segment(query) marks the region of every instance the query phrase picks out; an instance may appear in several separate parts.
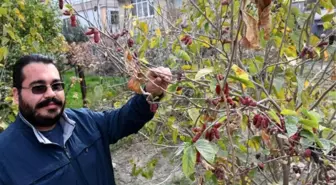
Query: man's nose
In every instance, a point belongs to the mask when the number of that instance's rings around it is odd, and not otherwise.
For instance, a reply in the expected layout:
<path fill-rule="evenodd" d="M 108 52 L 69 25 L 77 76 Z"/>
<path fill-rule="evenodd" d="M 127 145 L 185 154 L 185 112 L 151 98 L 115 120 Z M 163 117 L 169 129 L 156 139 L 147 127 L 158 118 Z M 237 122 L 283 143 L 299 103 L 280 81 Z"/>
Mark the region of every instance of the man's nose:
<path fill-rule="evenodd" d="M 48 86 L 46 92 L 44 93 L 44 97 L 47 98 L 51 98 L 56 96 L 56 94 L 50 86 Z"/>

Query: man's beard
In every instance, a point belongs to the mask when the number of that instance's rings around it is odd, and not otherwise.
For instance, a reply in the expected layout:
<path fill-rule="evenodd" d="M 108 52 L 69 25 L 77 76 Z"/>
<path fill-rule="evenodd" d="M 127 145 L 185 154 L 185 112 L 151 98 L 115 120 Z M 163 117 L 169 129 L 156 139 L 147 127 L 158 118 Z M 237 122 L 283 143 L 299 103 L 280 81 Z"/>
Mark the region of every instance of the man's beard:
<path fill-rule="evenodd" d="M 65 101 L 64 104 L 59 100 L 55 98 L 47 99 L 39 103 L 35 106 L 35 108 L 24 102 L 20 94 L 19 99 L 19 110 L 25 119 L 31 124 L 36 127 L 48 127 L 52 126 L 57 123 L 60 119 L 63 113 L 65 106 Z M 49 117 L 45 116 L 39 114 L 36 110 L 44 107 L 47 106 L 51 101 L 57 105 L 61 106 L 61 109 L 59 113 L 53 117 Z M 50 109 L 52 110 L 47 110 L 51 113 L 52 113 L 58 110 L 56 110 Z"/>

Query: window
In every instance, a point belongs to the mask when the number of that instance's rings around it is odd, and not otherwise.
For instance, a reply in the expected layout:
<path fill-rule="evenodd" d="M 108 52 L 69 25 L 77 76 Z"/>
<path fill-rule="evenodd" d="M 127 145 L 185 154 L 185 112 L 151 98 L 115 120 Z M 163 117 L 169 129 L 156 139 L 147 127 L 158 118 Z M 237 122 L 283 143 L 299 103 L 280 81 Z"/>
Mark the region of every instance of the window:
<path fill-rule="evenodd" d="M 111 24 L 119 24 L 119 11 L 110 11 L 110 18 Z"/>
<path fill-rule="evenodd" d="M 133 0 L 131 1 L 133 6 L 132 13 L 133 16 L 138 16 L 139 18 L 144 17 L 149 17 L 154 15 L 154 13 L 153 2 L 148 0 Z"/>
<path fill-rule="evenodd" d="M 182 0 L 175 0 L 174 4 L 175 6 L 175 8 L 181 8 L 182 6 Z"/>
<path fill-rule="evenodd" d="M 71 1 L 70 1 L 73 5 L 76 4 L 78 4 L 91 1 L 92 0 L 73 0 Z"/>

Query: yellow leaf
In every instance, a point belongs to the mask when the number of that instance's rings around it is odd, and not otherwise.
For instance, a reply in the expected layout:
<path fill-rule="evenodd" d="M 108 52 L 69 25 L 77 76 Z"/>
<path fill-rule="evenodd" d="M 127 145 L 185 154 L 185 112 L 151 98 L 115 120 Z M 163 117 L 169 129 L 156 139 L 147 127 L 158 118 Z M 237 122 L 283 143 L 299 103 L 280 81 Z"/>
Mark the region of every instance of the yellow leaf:
<path fill-rule="evenodd" d="M 284 49 L 285 54 L 286 52 L 287 57 L 292 57 L 296 58 L 297 57 L 297 53 L 296 48 L 294 45 L 292 45 L 288 46 L 288 47 Z"/>
<path fill-rule="evenodd" d="M 320 41 L 320 40 L 317 36 L 313 35 L 311 35 L 310 40 L 311 45 L 317 45 Z"/>
<path fill-rule="evenodd" d="M 183 65 L 181 68 L 184 70 L 189 70 L 193 67 L 190 65 Z"/>
<path fill-rule="evenodd" d="M 127 4 L 129 5 L 124 5 L 123 8 L 126 9 L 132 9 L 133 8 L 133 4 Z"/>
<path fill-rule="evenodd" d="M 25 18 L 24 17 L 21 13 L 16 7 L 14 10 L 14 11 L 18 18 L 23 22 L 25 22 Z"/>
<path fill-rule="evenodd" d="M 307 88 L 309 86 L 309 82 L 307 81 L 305 81 L 304 86 L 304 88 Z"/>
<path fill-rule="evenodd" d="M 238 77 L 245 80 L 249 80 L 248 73 L 243 70 L 236 65 L 234 64 L 232 67 L 233 70 Z"/>
<path fill-rule="evenodd" d="M 143 31 L 147 36 L 148 32 L 148 24 L 145 22 L 140 22 L 139 25 L 140 30 Z"/>
<path fill-rule="evenodd" d="M 203 46 L 207 48 L 209 48 L 210 47 L 209 42 L 210 44 L 210 39 L 209 38 L 204 36 L 200 36 L 199 39 L 200 39 Z"/>
<path fill-rule="evenodd" d="M 162 13 L 161 8 L 162 7 L 158 6 L 157 11 L 157 12 L 161 17 Z"/>
<path fill-rule="evenodd" d="M 155 30 L 156 36 L 159 37 L 161 36 L 161 32 L 159 28 Z"/>
<path fill-rule="evenodd" d="M 24 0 L 20 0 L 17 2 L 20 7 L 20 9 L 24 10 L 22 9 L 26 8 L 24 6 L 24 2 L 25 4 Z"/>
<path fill-rule="evenodd" d="M 182 89 L 179 90 L 178 91 L 177 89 L 176 94 L 181 95 L 182 93 Z"/>
<path fill-rule="evenodd" d="M 124 105 L 120 102 L 118 101 L 114 103 L 114 107 L 117 108 L 123 107 L 121 106 Z"/>
<path fill-rule="evenodd" d="M 325 50 L 323 54 L 324 54 L 324 61 L 327 61 L 329 59 L 329 55 L 327 50 Z"/>

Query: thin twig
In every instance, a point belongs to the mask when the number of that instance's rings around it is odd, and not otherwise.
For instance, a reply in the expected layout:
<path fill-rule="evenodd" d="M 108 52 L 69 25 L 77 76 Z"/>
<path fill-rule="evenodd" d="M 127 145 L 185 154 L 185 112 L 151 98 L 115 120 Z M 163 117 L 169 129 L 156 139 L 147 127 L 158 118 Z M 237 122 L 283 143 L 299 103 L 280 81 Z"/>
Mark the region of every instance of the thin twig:
<path fill-rule="evenodd" d="M 311 110 L 312 110 L 317 106 L 318 106 L 321 101 L 328 93 L 330 91 L 336 86 L 336 82 L 334 82 L 320 97 L 313 105 L 310 109 Z"/>
<path fill-rule="evenodd" d="M 279 49 L 279 53 L 278 51 L 276 63 L 280 63 L 279 62 L 281 55 L 282 47 L 284 43 L 286 37 L 288 21 L 291 14 L 292 0 L 289 1 L 289 2 L 287 17 L 285 23 L 284 29 L 284 33 L 282 37 L 281 43 Z M 273 83 L 275 76 L 277 72 L 278 65 L 276 65 L 273 71 L 273 72 L 270 83 L 268 93 L 271 94 L 273 87 Z"/>

